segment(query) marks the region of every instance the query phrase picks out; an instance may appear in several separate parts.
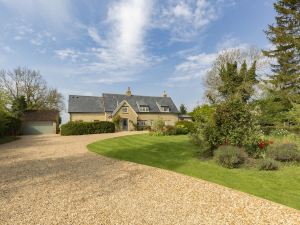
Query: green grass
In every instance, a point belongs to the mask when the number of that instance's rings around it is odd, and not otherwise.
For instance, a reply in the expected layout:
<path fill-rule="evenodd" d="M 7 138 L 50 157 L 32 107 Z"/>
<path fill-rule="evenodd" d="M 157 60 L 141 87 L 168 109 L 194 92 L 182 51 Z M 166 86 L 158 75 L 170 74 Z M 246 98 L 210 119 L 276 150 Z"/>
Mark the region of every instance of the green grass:
<path fill-rule="evenodd" d="M 216 183 L 251 194 L 279 203 L 298 209 L 300 209 L 300 167 L 294 165 L 282 166 L 279 171 L 260 171 L 255 168 L 226 169 L 216 164 L 211 160 L 202 161 L 198 157 L 198 151 L 197 147 L 190 143 L 187 136 L 161 136 L 135 135 L 104 140 L 90 144 L 88 147 L 90 150 L 105 156 L 138 163 L 174 171 L 191 176 L 199 178 Z"/>
<path fill-rule="evenodd" d="M 11 142 L 18 139 L 17 137 L 10 136 L 6 136 L 4 137 L 0 137 L 0 144 L 4 144 L 10 142 Z"/>

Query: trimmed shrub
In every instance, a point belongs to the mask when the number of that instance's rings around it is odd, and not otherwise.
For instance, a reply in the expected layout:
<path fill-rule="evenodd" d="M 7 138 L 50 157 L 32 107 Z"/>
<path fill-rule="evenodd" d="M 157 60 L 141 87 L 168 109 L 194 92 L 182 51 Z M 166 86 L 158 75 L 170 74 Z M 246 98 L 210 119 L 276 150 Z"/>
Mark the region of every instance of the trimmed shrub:
<path fill-rule="evenodd" d="M 279 163 L 273 159 L 269 158 L 265 158 L 267 159 L 263 159 L 260 163 L 259 166 L 259 170 L 278 170 L 279 168 Z"/>
<path fill-rule="evenodd" d="M 186 128 L 188 131 L 188 133 L 192 132 L 194 129 L 194 123 L 190 121 L 179 121 L 177 122 L 176 122 L 175 126 L 181 128 Z"/>
<path fill-rule="evenodd" d="M 244 163 L 248 156 L 247 155 L 247 154 L 243 148 L 239 148 L 235 146 L 226 145 L 222 145 L 224 146 L 221 146 L 215 151 L 214 158 L 217 163 L 224 167 L 229 168 L 237 168 Z"/>
<path fill-rule="evenodd" d="M 267 155 L 268 157 L 278 161 L 287 162 L 296 161 L 300 161 L 300 153 L 296 144 L 292 143 L 281 143 L 283 144 L 279 144 L 271 145 L 267 151 Z"/>
<path fill-rule="evenodd" d="M 90 134 L 109 133 L 114 133 L 115 131 L 115 124 L 111 122 L 105 121 L 102 121 L 98 122 L 70 122 L 61 126 L 61 135 L 65 136 L 72 135 L 81 135 Z"/>

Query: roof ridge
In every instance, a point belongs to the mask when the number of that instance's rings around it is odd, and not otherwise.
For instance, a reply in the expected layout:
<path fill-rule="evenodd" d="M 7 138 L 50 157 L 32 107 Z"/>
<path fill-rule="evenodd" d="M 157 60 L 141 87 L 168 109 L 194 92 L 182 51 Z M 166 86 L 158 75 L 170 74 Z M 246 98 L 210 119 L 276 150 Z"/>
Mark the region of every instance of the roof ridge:
<path fill-rule="evenodd" d="M 134 97 L 132 96 L 139 97 L 148 97 L 163 98 L 172 98 L 169 96 L 166 97 L 162 96 L 157 96 L 143 95 L 132 95 L 127 97 Z M 113 95 L 128 96 L 126 94 L 122 94 L 108 93 L 103 93 L 102 96 L 105 94 L 109 95 Z"/>

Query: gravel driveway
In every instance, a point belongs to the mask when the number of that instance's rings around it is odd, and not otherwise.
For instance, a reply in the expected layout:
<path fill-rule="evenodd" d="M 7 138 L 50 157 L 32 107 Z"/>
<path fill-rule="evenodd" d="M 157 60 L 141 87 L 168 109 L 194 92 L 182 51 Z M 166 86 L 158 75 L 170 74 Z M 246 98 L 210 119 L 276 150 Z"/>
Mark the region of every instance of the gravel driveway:
<path fill-rule="evenodd" d="M 114 224 L 151 224 L 155 225 L 164 224 L 269 224 L 300 224 L 300 211 L 296 210 L 211 183 L 171 172 L 137 164 L 110 159 L 90 152 L 86 148 L 87 144 L 97 140 L 134 133 L 125 133 L 63 137 L 54 135 L 50 136 L 30 136 L 24 137 L 20 140 L 0 146 L 0 224 L 101 224 L 105 225 Z"/>

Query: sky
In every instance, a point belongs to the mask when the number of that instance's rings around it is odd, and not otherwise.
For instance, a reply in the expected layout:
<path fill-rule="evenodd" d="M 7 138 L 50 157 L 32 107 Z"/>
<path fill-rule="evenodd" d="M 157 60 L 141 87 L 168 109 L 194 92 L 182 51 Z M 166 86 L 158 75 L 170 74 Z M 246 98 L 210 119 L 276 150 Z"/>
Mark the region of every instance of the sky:
<path fill-rule="evenodd" d="M 178 107 L 182 102 L 190 110 L 195 106 L 205 102 L 205 74 L 220 51 L 229 48 L 246 48 L 251 47 L 266 48 L 269 44 L 263 31 L 270 24 L 274 23 L 275 13 L 273 7 L 274 0 L 130 0 L 25 0 L 0 0 L 0 69 L 10 70 L 20 66 L 40 71 L 50 87 L 57 88 L 65 97 L 66 103 L 70 94 L 99 96 L 103 93 L 125 93 L 127 87 L 131 87 L 132 93 L 138 95 L 145 95 L 162 96 L 164 89 Z M 65 120 L 68 114 L 64 113 Z"/>

